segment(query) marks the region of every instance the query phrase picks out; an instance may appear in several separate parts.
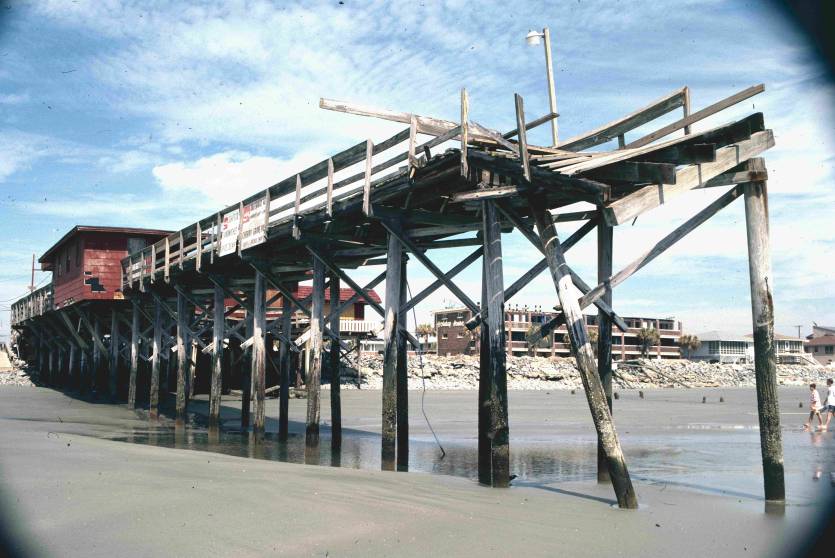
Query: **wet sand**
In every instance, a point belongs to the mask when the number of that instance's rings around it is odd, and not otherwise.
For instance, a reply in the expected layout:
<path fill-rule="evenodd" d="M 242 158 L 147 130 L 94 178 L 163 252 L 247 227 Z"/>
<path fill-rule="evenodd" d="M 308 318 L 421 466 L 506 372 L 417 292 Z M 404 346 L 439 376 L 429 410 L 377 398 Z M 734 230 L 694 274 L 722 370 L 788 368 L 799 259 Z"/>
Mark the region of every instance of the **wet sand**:
<path fill-rule="evenodd" d="M 554 555 L 696 556 L 781 555 L 816 517 L 822 517 L 833 490 L 829 482 L 834 435 L 800 433 L 807 390 L 792 388 L 781 390 L 789 499 L 784 515 L 764 514 L 754 390 L 653 390 L 640 400 L 636 392 L 623 392 L 615 405 L 616 420 L 643 509 L 631 512 L 615 509 L 611 487 L 597 484 L 594 475 L 594 434 L 582 392 L 514 392 L 510 393 L 512 472 L 520 476 L 508 491 L 481 487 L 472 481 L 475 440 L 474 392 L 428 392 L 425 408 L 448 454 L 442 460 L 420 413 L 420 392 L 411 392 L 412 471 L 433 471 L 447 474 L 379 472 L 379 391 L 343 393 L 345 441 L 340 468 L 302 465 L 280 461 L 300 461 L 301 435 L 284 446 L 270 439 L 257 446 L 235 432 L 239 401 L 224 401 L 225 435 L 214 441 L 198 423 L 176 433 L 168 420 L 151 429 L 143 414 L 126 410 L 124 406 L 87 402 L 45 388 L 0 387 L 0 469 L 3 507 L 12 535 L 34 555 L 68 556 L 229 555 L 349 556 Z M 304 400 L 291 400 L 291 427 L 296 434 L 303 432 Z M 268 431 L 276 431 L 277 401 L 268 403 Z M 324 428 L 320 462 L 330 464 L 328 429 Z M 205 398 L 199 398 L 190 406 L 198 415 L 204 408 Z M 328 423 L 327 397 L 324 393 L 323 420 Z"/>

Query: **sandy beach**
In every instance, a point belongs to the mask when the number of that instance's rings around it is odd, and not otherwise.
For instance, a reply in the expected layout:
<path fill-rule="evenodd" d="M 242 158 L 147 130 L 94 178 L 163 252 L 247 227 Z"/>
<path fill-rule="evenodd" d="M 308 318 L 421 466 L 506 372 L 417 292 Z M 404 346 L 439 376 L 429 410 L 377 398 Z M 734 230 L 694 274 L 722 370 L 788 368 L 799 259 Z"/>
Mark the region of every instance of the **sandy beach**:
<path fill-rule="evenodd" d="M 594 438 L 582 393 L 511 392 L 512 471 L 519 476 L 510 490 L 496 490 L 475 484 L 470 457 L 475 441 L 472 392 L 426 393 L 426 410 L 448 454 L 442 460 L 419 411 L 420 392 L 412 392 L 412 472 L 380 472 L 379 467 L 379 391 L 344 393 L 345 446 L 339 468 L 299 464 L 299 436 L 283 447 L 269 437 L 260 446 L 233 432 L 237 401 L 224 402 L 225 434 L 213 442 L 197 420 L 180 432 L 167 419 L 151 428 L 143 412 L 128 411 L 123 405 L 87 402 L 46 388 L 0 387 L 0 467 L 3 508 L 13 548 L 27 556 L 176 556 L 221 555 L 349 556 L 604 555 L 668 556 L 672 547 L 679 556 L 781 555 L 823 513 L 834 489 L 829 484 L 833 435 L 801 433 L 797 399 L 803 391 L 787 387 L 783 392 L 788 502 L 784 514 L 765 514 L 761 493 L 753 390 L 722 390 L 723 404 L 716 390 L 651 391 L 643 398 L 626 391 L 616 403 L 616 415 L 642 507 L 633 513 L 616 509 L 611 488 L 594 479 Z M 292 432 L 301 432 L 305 401 L 291 401 Z M 320 463 L 333 464 L 325 427 Z M 270 401 L 268 430 L 274 430 L 278 402 Z M 197 415 L 206 403 L 198 398 L 191 406 Z M 823 473 L 820 481 L 812 480 L 818 468 Z"/>

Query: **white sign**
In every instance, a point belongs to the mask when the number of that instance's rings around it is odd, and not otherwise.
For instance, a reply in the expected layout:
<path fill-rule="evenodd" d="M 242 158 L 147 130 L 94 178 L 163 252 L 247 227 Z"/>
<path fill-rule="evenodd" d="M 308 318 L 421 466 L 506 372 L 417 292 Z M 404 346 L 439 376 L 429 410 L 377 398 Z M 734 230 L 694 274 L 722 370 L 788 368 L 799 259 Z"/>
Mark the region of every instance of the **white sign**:
<path fill-rule="evenodd" d="M 244 250 L 256 245 L 263 243 L 266 239 L 266 220 L 265 216 L 267 205 L 265 197 L 243 206 L 243 210 L 241 222 L 241 249 Z"/>
<path fill-rule="evenodd" d="M 224 256 L 236 252 L 237 248 L 237 242 L 240 225 L 240 211 L 236 209 L 223 216 L 221 227 L 221 239 L 219 256 Z"/>

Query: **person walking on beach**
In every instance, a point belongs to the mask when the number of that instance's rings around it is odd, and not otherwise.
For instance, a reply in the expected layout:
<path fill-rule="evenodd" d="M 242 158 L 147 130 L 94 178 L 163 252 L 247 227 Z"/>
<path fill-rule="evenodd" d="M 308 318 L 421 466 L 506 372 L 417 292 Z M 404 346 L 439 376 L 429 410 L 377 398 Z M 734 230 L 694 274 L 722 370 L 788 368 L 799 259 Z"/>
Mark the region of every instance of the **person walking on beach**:
<path fill-rule="evenodd" d="M 804 431 L 808 431 L 811 427 L 812 419 L 816 416 L 819 422 L 819 427 L 823 428 L 823 422 L 820 411 L 821 407 L 821 402 L 819 394 L 816 388 L 816 383 L 810 383 L 810 412 L 808 420 L 804 425 Z"/>
<path fill-rule="evenodd" d="M 826 422 L 821 428 L 822 431 L 827 431 L 831 420 L 835 411 L 835 385 L 833 385 L 833 379 L 829 378 L 827 381 L 827 394 L 825 406 Z"/>

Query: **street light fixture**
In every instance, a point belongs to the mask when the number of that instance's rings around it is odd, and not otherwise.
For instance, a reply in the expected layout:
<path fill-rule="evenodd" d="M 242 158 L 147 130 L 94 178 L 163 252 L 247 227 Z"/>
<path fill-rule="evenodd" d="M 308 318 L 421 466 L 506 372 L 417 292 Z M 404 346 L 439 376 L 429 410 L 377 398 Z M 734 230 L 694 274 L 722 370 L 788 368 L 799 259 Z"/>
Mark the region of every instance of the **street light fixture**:
<path fill-rule="evenodd" d="M 546 68 L 549 92 L 550 112 L 556 115 L 557 109 L 554 81 L 549 28 L 545 27 L 540 33 L 531 29 L 525 38 L 527 45 L 534 46 L 540 44 L 540 39 L 544 39 L 544 45 L 546 64 Z M 558 144 L 558 124 L 556 116 L 551 120 L 552 136 L 552 143 L 555 148 Z"/>

